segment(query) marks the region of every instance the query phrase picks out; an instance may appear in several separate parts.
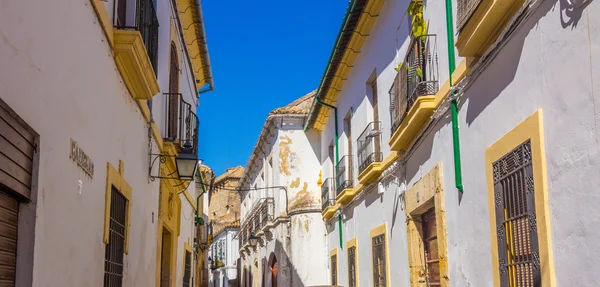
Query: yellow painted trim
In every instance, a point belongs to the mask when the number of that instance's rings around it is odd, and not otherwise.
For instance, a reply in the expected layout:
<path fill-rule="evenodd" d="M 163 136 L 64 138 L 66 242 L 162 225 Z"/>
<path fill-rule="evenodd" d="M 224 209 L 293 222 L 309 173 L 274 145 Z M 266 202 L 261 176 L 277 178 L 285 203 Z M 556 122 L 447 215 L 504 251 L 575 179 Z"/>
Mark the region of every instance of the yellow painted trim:
<path fill-rule="evenodd" d="M 463 59 L 456 68 L 452 75 L 453 84 L 460 82 L 466 75 L 471 68 L 473 63 L 470 59 Z M 439 108 L 445 99 L 446 99 L 450 92 L 450 80 L 448 79 L 439 89 L 435 96 L 435 109 Z"/>
<path fill-rule="evenodd" d="M 384 234 L 385 242 L 384 249 L 385 247 L 386 271 L 386 286 L 392 286 L 390 282 L 390 278 L 389 249 L 389 240 L 387 234 L 387 224 L 385 221 L 384 223 L 374 228 L 370 231 L 370 241 L 372 245 L 373 240 L 373 238 L 382 234 Z M 373 264 L 373 260 L 371 260 L 372 273 L 373 275 L 375 271 L 375 267 Z M 370 251 L 371 249 L 371 258 L 373 258 L 373 249 L 371 245 Z"/>
<path fill-rule="evenodd" d="M 360 35 L 368 35 L 375 23 L 378 17 L 373 17 L 370 15 L 378 15 L 384 3 L 384 0 L 372 0 L 368 1 L 363 13 L 360 17 L 357 24 L 356 29 L 357 32 L 351 37 L 346 50 L 341 61 L 347 64 L 345 65 L 340 65 L 335 73 L 337 77 L 334 78 L 324 98 L 324 101 L 330 103 L 335 103 L 339 93 L 342 89 L 345 81 L 342 79 L 346 79 L 351 70 L 351 67 L 358 55 L 355 51 L 360 52 L 368 37 L 362 36 Z M 330 114 L 330 109 L 321 109 L 314 124 L 314 128 L 319 131 L 321 131 Z"/>
<path fill-rule="evenodd" d="M 444 191 L 442 181 L 442 164 L 437 164 L 405 193 L 405 206 L 408 218 L 407 225 L 408 252 L 409 256 L 410 276 L 411 286 L 421 286 L 421 282 L 425 282 L 426 271 L 425 262 L 423 261 L 424 247 L 422 236 L 422 227 L 418 220 L 414 219 L 434 207 L 436 219 L 436 231 L 438 246 L 438 254 L 440 262 L 440 270 L 441 286 L 445 287 L 449 286 L 448 256 L 444 195 Z"/>
<path fill-rule="evenodd" d="M 170 260 L 170 286 L 175 286 L 177 277 L 176 276 L 177 259 L 178 237 L 173 229 L 160 218 L 158 221 L 157 237 L 157 241 L 158 241 L 156 250 L 157 254 L 156 261 L 156 286 L 161 286 L 161 272 L 162 246 L 162 242 L 163 228 L 168 230 L 172 237 L 171 242 L 171 253 L 169 254 Z"/>
<path fill-rule="evenodd" d="M 125 254 L 128 254 L 128 245 L 130 230 L 130 216 L 132 192 L 131 186 L 127 182 L 124 177 L 124 165 L 122 161 L 119 161 L 119 168 L 118 172 L 110 163 L 107 163 L 107 172 L 105 192 L 105 204 L 104 227 L 104 233 L 103 240 L 104 244 L 108 244 L 110 232 L 110 216 L 111 200 L 112 188 L 113 186 L 124 196 L 127 201 L 125 235 Z"/>
<path fill-rule="evenodd" d="M 396 151 L 404 151 L 409 147 L 414 138 L 421 130 L 425 124 L 431 117 L 435 108 L 435 96 L 423 96 L 417 98 L 398 128 L 393 134 L 389 142 L 390 148 Z"/>
<path fill-rule="evenodd" d="M 184 242 L 184 249 L 182 261 L 182 272 L 181 274 L 182 282 L 185 275 L 185 260 L 186 252 L 189 252 L 191 256 L 190 259 L 190 275 L 192 275 L 193 269 L 194 255 L 192 247 L 188 242 L 189 242 L 189 238 L 188 237 L 188 241 Z M 191 283 L 193 276 L 190 276 L 190 281 L 188 282 L 188 286 L 192 286 L 192 283 Z"/>
<path fill-rule="evenodd" d="M 204 58 L 201 54 L 206 47 L 204 47 L 203 40 L 200 36 L 200 29 L 196 15 L 198 12 L 194 0 L 176 0 L 177 8 L 181 22 L 181 26 L 185 28 L 182 30 L 185 43 L 185 48 L 188 52 L 191 58 L 190 61 L 194 70 L 194 74 L 196 81 L 196 89 L 199 90 L 208 82 L 207 73 L 205 65 Z"/>
<path fill-rule="evenodd" d="M 381 162 L 373 162 L 358 175 L 358 179 L 359 183 L 365 185 L 369 184 L 379 177 L 381 174 L 383 169 L 382 168 Z"/>
<path fill-rule="evenodd" d="M 322 216 L 325 221 L 326 221 L 332 218 L 336 211 L 339 209 L 340 205 L 338 204 L 330 206 L 329 206 L 325 208 L 322 212 Z"/>
<path fill-rule="evenodd" d="M 358 246 L 357 237 L 355 237 L 346 242 L 346 252 L 352 247 L 356 247 L 355 255 L 355 259 L 356 277 L 355 284 L 356 282 L 356 287 L 358 287 L 360 282 L 359 277 L 360 272 L 359 271 L 359 267 L 358 250 Z M 350 282 L 350 271 L 348 268 L 347 272 L 348 276 L 348 282 Z M 348 261 L 348 257 L 349 259 L 348 252 L 346 257 Z"/>
<path fill-rule="evenodd" d="M 336 271 L 336 278 L 337 284 L 338 286 L 340 282 L 339 279 L 339 264 L 340 258 L 338 254 L 338 248 L 333 248 L 335 249 L 330 250 L 329 259 L 330 265 L 331 263 L 331 258 L 334 256 L 336 256 L 336 267 L 335 265 Z M 332 276 L 331 271 L 330 269 L 329 277 L 331 280 Z M 333 268 L 333 266 L 330 267 Z M 332 282 L 331 282 L 332 284 L 334 283 Z"/>
<path fill-rule="evenodd" d="M 111 22 L 107 11 L 105 7 L 105 1 L 101 0 L 90 0 L 91 3 L 97 16 L 104 33 L 108 40 L 109 46 L 113 47 L 114 45 L 113 26 Z"/>
<path fill-rule="evenodd" d="M 494 286 L 499 287 L 500 283 L 498 257 L 498 248 L 496 242 L 497 235 L 496 226 L 496 220 L 494 200 L 494 184 L 492 164 L 509 152 L 524 142 L 529 139 L 531 143 L 532 161 L 533 169 L 536 217 L 540 256 L 542 281 L 541 286 L 546 286 L 551 287 L 556 286 L 554 271 L 553 251 L 551 239 L 551 231 L 549 209 L 546 159 L 544 146 L 543 123 L 542 110 L 538 110 L 486 149 L 485 155 L 487 180 L 488 202 L 488 207 L 490 218 L 490 224 L 492 260 L 492 269 L 494 282 Z"/>
<path fill-rule="evenodd" d="M 510 20 L 522 6 L 525 0 L 482 0 L 478 7 L 474 12 L 458 36 L 456 42 L 456 46 L 458 50 L 458 54 L 463 57 L 478 57 L 484 54 L 490 46 L 497 38 L 501 32 L 506 26 Z"/>
<path fill-rule="evenodd" d="M 148 100 L 160 92 L 159 85 L 141 36 L 140 32 L 127 30 L 117 30 L 114 31 L 114 45 L 115 59 L 118 68 L 125 83 L 133 98 L 137 100 Z"/>
<path fill-rule="evenodd" d="M 359 190 L 358 191 L 357 187 L 352 187 L 354 188 L 347 188 L 341 191 L 336 197 L 336 202 L 342 205 L 343 205 L 351 201 L 355 196 Z"/>

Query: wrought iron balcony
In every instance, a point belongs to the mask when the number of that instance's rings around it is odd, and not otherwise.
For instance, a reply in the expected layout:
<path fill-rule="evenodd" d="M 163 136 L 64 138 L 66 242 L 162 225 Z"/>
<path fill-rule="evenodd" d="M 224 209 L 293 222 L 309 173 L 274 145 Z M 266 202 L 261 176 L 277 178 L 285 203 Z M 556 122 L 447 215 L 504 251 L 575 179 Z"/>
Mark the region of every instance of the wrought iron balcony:
<path fill-rule="evenodd" d="M 190 144 L 194 155 L 197 155 L 198 147 L 198 133 L 199 121 L 195 113 L 193 106 L 184 101 L 180 93 L 165 93 L 164 102 L 166 119 L 165 120 L 165 136 L 164 140 L 176 143 L 181 148 L 185 143 Z"/>
<path fill-rule="evenodd" d="M 158 56 L 158 32 L 159 24 L 153 1 L 154 0 L 141 0 L 135 1 L 136 10 L 135 13 L 135 19 L 127 19 L 127 15 L 131 14 L 126 12 L 130 0 L 115 0 L 114 3 L 113 15 L 114 23 L 116 29 L 133 30 L 139 31 L 141 35 L 155 73 L 157 72 Z"/>
<path fill-rule="evenodd" d="M 357 142 L 359 173 L 363 171 L 371 164 L 375 162 L 382 162 L 381 141 L 381 122 L 370 122 L 365 129 L 358 138 Z"/>
<path fill-rule="evenodd" d="M 260 206 L 260 228 L 261 230 L 265 228 L 268 224 L 272 223 L 274 220 L 275 213 L 274 198 L 270 197 L 264 199 Z"/>
<path fill-rule="evenodd" d="M 340 159 L 336 166 L 336 186 L 337 196 L 345 189 L 354 187 L 353 175 L 352 160 L 352 155 L 346 155 Z"/>
<path fill-rule="evenodd" d="M 437 47 L 437 37 L 433 34 L 429 34 L 413 38 L 406 57 L 399 70 L 390 93 L 391 106 L 390 109 L 392 121 L 392 134 L 397 130 L 406 115 L 415 102 L 416 99 L 421 96 L 435 95 L 439 89 L 439 79 Z"/>
<path fill-rule="evenodd" d="M 327 207 L 336 205 L 335 204 L 335 196 L 333 186 L 333 178 L 326 178 L 321 187 L 322 211 L 323 209 L 324 211 Z"/>

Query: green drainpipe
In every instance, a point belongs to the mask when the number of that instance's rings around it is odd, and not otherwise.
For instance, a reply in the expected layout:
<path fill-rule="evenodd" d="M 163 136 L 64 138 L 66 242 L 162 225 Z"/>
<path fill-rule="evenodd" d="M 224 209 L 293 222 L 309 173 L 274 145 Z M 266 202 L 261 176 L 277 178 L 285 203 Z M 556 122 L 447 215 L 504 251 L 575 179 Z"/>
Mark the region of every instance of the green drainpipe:
<path fill-rule="evenodd" d="M 202 188 L 202 190 L 201 194 L 197 196 L 196 204 L 195 220 L 193 221 L 197 224 L 201 223 L 200 222 L 199 211 L 200 207 L 199 204 L 199 200 L 202 195 L 206 193 L 206 190 L 204 181 L 202 176 L 202 172 L 201 171 L 197 174 L 199 174 L 200 184 Z M 197 232 L 196 231 L 194 236 L 196 243 L 195 250 L 196 254 L 200 254 L 198 252 L 199 244 L 197 236 Z"/>
<path fill-rule="evenodd" d="M 314 97 L 318 103 L 323 105 L 334 110 L 334 114 L 335 134 L 335 163 L 336 165 L 339 161 L 339 147 L 338 143 L 339 139 L 339 132 L 338 117 L 337 108 L 320 100 L 318 97 Z M 343 249 L 342 228 L 342 217 L 341 212 L 338 216 L 339 233 L 340 249 Z"/>
<path fill-rule="evenodd" d="M 456 98 L 453 98 L 451 102 L 452 129 L 453 137 L 454 164 L 455 176 L 455 186 L 461 193 L 463 192 L 462 175 L 459 134 L 458 119 L 458 107 Z M 455 69 L 454 40 L 452 6 L 451 0 L 446 0 L 446 16 L 447 40 L 449 61 L 448 59 L 449 67 L 449 83 L 452 97 L 455 97 L 456 93 L 452 90 L 453 84 L 452 76 Z"/>

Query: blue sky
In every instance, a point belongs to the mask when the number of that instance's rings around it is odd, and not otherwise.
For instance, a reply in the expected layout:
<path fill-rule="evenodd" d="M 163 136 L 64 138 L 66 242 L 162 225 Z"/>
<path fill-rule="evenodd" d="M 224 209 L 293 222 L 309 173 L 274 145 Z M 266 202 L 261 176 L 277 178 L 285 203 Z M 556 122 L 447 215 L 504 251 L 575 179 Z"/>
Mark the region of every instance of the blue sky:
<path fill-rule="evenodd" d="M 294 1 L 268 0 L 259 1 L 223 0 L 204 0 L 202 4 L 215 87 L 215 91 L 202 94 L 198 111 L 200 122 L 200 134 L 199 157 L 219 175 L 227 168 L 239 165 L 245 166 L 269 111 L 284 106 L 318 87 L 347 7 L 348 0 L 316 0 Z"/>

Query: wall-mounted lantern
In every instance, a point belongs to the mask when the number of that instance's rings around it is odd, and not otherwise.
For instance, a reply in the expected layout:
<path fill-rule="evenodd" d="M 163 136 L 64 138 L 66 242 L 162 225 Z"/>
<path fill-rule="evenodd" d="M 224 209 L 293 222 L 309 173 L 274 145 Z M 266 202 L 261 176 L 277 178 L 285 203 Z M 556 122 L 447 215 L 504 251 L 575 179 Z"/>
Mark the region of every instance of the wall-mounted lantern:
<path fill-rule="evenodd" d="M 255 233 L 251 233 L 248 239 L 249 239 L 250 246 L 255 247 L 257 244 L 259 238 L 258 237 L 253 234 Z"/>
<path fill-rule="evenodd" d="M 175 179 L 187 181 L 193 181 L 198 164 L 203 161 L 198 159 L 196 153 L 194 153 L 192 143 L 189 141 L 185 141 L 180 152 L 176 156 L 165 154 L 157 154 L 149 153 L 150 160 L 149 173 L 149 177 L 151 181 L 157 179 Z M 157 160 L 161 163 L 165 163 L 169 157 L 175 157 L 176 170 L 165 176 L 161 176 L 161 167 L 159 164 L 157 175 L 152 175 L 153 167 Z"/>

